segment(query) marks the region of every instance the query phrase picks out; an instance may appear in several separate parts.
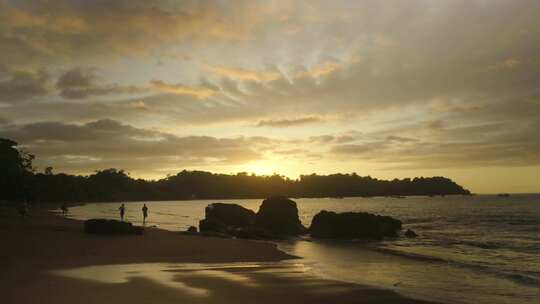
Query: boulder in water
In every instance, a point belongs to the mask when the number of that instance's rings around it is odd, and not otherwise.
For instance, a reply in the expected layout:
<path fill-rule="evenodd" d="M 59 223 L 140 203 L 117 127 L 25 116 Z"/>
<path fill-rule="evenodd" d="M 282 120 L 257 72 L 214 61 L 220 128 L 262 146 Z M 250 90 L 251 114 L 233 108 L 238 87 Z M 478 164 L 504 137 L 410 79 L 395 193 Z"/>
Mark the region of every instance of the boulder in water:
<path fill-rule="evenodd" d="M 306 232 L 306 228 L 301 223 L 299 219 L 297 206 L 295 202 L 283 196 L 276 196 L 265 199 L 262 203 L 256 216 L 255 226 L 259 228 L 267 231 L 274 235 L 281 236 L 287 236 L 298 235 Z"/>
<path fill-rule="evenodd" d="M 403 234 L 407 237 L 410 238 L 414 238 L 418 237 L 418 234 L 412 230 L 411 229 L 407 229 L 405 233 Z"/>
<path fill-rule="evenodd" d="M 253 225 L 255 221 L 255 214 L 253 211 L 236 204 L 214 203 L 209 205 L 205 209 L 205 218 L 199 222 L 199 230 L 202 232 L 215 232 L 226 233 L 229 229 L 247 227 Z"/>
<path fill-rule="evenodd" d="M 362 212 L 354 212 L 336 213 L 323 210 L 314 217 L 309 231 L 311 236 L 317 238 L 346 239 L 365 239 L 378 240 L 387 237 L 397 237 L 398 233 L 401 230 L 402 222 L 396 219 L 388 216 L 383 216 Z"/>
<path fill-rule="evenodd" d="M 116 220 L 98 219 L 91 219 L 84 222 L 84 231 L 89 234 L 112 235 L 133 234 L 142 235 L 144 230 L 142 227 L 133 226 L 130 222 L 124 222 Z"/>
<path fill-rule="evenodd" d="M 276 239 L 298 234 L 305 233 L 306 228 L 301 225 L 298 215 L 298 210 L 295 202 L 285 197 L 272 197 L 264 200 L 257 214 L 250 210 L 235 204 L 229 204 L 217 203 L 208 205 L 205 211 L 205 218 L 199 222 L 199 231 L 205 234 L 211 233 L 214 234 L 232 236 L 240 238 L 259 239 Z"/>

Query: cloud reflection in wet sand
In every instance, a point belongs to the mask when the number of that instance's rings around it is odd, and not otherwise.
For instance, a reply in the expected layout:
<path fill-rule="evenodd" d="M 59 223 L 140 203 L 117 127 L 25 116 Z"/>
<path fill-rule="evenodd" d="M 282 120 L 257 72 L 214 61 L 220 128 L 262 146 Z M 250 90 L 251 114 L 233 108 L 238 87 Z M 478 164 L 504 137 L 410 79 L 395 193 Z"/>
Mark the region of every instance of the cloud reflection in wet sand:
<path fill-rule="evenodd" d="M 309 268 L 302 264 L 286 262 L 279 262 L 277 263 L 235 263 L 219 264 L 171 263 L 146 263 L 134 264 L 100 265 L 53 271 L 54 275 L 77 279 L 86 280 L 108 284 L 120 284 L 127 283 L 136 278 L 142 278 L 150 280 L 161 285 L 179 290 L 189 295 L 199 297 L 210 296 L 211 290 L 204 288 L 194 287 L 184 281 L 190 278 L 197 277 L 213 278 L 240 284 L 245 287 L 259 287 L 259 285 L 251 274 L 261 272 L 271 272 L 277 275 L 292 275 L 309 271 Z"/>

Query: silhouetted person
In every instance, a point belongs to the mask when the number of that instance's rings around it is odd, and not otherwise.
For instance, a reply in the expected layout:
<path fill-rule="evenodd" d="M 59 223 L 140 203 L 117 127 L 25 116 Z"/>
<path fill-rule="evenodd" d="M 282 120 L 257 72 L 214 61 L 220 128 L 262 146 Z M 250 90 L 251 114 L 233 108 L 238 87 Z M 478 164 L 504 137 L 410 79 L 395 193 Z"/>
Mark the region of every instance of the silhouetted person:
<path fill-rule="evenodd" d="M 67 216 L 68 212 L 68 207 L 67 203 L 64 202 L 61 206 L 62 215 L 65 216 Z"/>
<path fill-rule="evenodd" d="M 148 209 L 145 203 L 142 208 L 143 218 L 143 224 L 145 224 L 146 219 L 148 216 Z"/>
<path fill-rule="evenodd" d="M 125 204 L 124 206 L 123 202 L 119 208 L 121 221 L 124 221 L 125 209 Z"/>
<path fill-rule="evenodd" d="M 25 218 L 27 216 L 28 212 L 28 205 L 26 201 L 17 205 L 17 210 L 21 217 Z"/>

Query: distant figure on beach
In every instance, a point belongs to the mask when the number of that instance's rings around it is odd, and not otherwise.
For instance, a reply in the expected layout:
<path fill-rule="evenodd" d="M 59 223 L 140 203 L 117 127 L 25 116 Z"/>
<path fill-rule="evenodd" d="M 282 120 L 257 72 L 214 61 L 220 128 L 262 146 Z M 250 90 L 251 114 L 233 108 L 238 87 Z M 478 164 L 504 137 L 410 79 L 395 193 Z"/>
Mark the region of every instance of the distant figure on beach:
<path fill-rule="evenodd" d="M 67 203 L 64 202 L 61 206 L 62 215 L 65 216 L 67 216 L 68 212 L 68 207 Z"/>
<path fill-rule="evenodd" d="M 148 216 L 148 209 L 145 203 L 142 208 L 143 218 L 143 224 L 145 224 L 147 216 Z"/>
<path fill-rule="evenodd" d="M 124 206 L 123 202 L 119 208 L 121 221 L 124 221 L 125 208 L 125 204 Z"/>
<path fill-rule="evenodd" d="M 17 210 L 21 217 L 25 218 L 28 212 L 28 205 L 26 201 L 23 202 L 17 205 Z"/>

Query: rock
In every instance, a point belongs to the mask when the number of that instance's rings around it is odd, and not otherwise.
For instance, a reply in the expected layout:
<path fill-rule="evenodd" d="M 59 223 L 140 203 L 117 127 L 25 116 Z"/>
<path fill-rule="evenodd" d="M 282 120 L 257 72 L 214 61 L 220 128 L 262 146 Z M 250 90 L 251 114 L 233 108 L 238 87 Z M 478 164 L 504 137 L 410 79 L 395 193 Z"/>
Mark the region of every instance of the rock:
<path fill-rule="evenodd" d="M 418 237 L 418 234 L 413 231 L 414 230 L 408 229 L 407 230 L 404 234 L 406 237 L 410 238 L 414 238 Z"/>
<path fill-rule="evenodd" d="M 265 199 L 262 203 L 256 216 L 256 220 L 255 224 L 257 228 L 263 229 L 276 236 L 287 236 L 298 235 L 306 232 L 306 228 L 302 226 L 298 216 L 298 210 L 295 202 L 283 196 L 276 196 Z"/>
<path fill-rule="evenodd" d="M 206 218 L 200 221 L 199 222 L 199 231 L 202 232 L 215 232 L 224 233 L 228 230 L 228 226 L 226 225 L 222 222 L 218 220 Z"/>
<path fill-rule="evenodd" d="M 198 231 L 197 227 L 193 226 L 190 226 L 187 230 L 187 232 L 192 233 L 197 233 Z"/>
<path fill-rule="evenodd" d="M 283 236 L 276 235 L 265 229 L 254 226 L 250 226 L 248 227 L 238 228 L 234 228 L 227 230 L 227 234 L 238 238 L 249 239 L 263 239 L 261 240 L 270 239 L 281 239 Z"/>
<path fill-rule="evenodd" d="M 298 211 L 295 202 L 284 197 L 274 197 L 264 200 L 257 214 L 250 210 L 235 204 L 229 204 L 217 203 L 208 205 L 205 211 L 205 218 L 199 222 L 199 231 L 204 234 L 209 233 L 251 239 L 278 239 L 293 235 L 297 235 L 305 232 L 307 230 L 301 224 L 298 215 Z"/>
<path fill-rule="evenodd" d="M 309 230 L 312 237 L 319 238 L 346 239 L 365 239 L 378 240 L 387 237 L 397 237 L 398 233 L 401 229 L 402 222 L 389 216 L 382 216 L 361 212 L 350 212 L 340 213 L 330 212 L 323 210 L 313 217 L 311 226 Z"/>
<path fill-rule="evenodd" d="M 84 231 L 90 234 L 113 235 L 129 234 L 133 234 L 142 235 L 144 230 L 142 227 L 133 226 L 130 222 L 124 222 L 116 220 L 98 219 L 91 219 L 84 222 Z"/>
<path fill-rule="evenodd" d="M 202 232 L 210 232 L 208 231 L 224 233 L 231 228 L 239 228 L 251 226 L 255 223 L 255 213 L 251 210 L 245 208 L 239 205 L 235 204 L 214 203 L 207 206 L 205 210 L 205 218 L 199 222 L 199 230 Z"/>
<path fill-rule="evenodd" d="M 205 218 L 210 218 L 218 220 L 229 226 L 237 227 L 241 227 L 253 225 L 255 221 L 255 214 L 252 210 L 248 209 L 236 204 L 215 203 L 208 205 L 205 209 Z"/>

